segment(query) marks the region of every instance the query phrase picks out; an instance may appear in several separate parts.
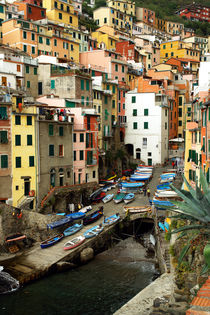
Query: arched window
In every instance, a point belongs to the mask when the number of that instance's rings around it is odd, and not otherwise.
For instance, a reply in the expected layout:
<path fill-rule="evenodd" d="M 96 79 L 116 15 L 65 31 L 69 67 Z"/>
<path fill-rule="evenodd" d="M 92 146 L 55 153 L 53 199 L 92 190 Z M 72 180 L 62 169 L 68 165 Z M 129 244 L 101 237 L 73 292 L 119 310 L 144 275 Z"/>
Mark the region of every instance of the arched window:
<path fill-rule="evenodd" d="M 50 170 L 50 185 L 51 187 L 55 187 L 56 172 L 56 171 L 54 168 Z"/>
<path fill-rule="evenodd" d="M 141 159 L 141 150 L 142 149 L 138 148 L 136 150 L 136 159 Z"/>

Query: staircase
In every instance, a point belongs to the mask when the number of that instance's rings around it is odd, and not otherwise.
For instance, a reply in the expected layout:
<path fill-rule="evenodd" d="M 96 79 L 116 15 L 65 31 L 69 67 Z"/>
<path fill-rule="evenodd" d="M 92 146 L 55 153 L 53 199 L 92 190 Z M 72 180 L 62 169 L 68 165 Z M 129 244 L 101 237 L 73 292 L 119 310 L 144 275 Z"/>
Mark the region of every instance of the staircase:
<path fill-rule="evenodd" d="M 26 196 L 25 195 L 23 196 L 18 200 L 17 207 L 21 209 L 29 209 L 29 204 L 30 206 L 31 201 L 33 201 L 35 197 L 33 196 L 34 197 Z"/>

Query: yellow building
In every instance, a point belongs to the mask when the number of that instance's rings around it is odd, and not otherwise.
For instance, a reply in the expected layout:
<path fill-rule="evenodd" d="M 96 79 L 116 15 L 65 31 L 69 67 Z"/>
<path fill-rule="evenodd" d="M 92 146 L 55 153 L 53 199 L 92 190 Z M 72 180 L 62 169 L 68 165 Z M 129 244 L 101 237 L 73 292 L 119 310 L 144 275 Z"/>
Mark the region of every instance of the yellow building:
<path fill-rule="evenodd" d="M 162 42 L 160 45 L 160 62 L 163 62 L 167 60 L 172 57 L 177 58 L 182 58 L 199 62 L 200 60 L 200 50 L 198 49 L 198 45 L 193 43 L 186 43 L 182 41 L 176 40 L 174 41 Z"/>
<path fill-rule="evenodd" d="M 199 184 L 199 174 L 200 172 L 199 167 L 201 159 L 201 132 L 197 122 L 188 122 L 186 126 L 185 143 L 185 152 L 184 171 L 184 175 L 187 180 L 191 185 L 194 189 L 197 181 L 198 186 Z M 184 185 L 184 189 L 188 190 L 186 186 L 187 185 Z"/>
<path fill-rule="evenodd" d="M 118 38 L 102 32 L 102 31 L 97 30 L 97 31 L 91 33 L 92 38 L 96 39 L 98 43 L 98 48 L 103 49 L 111 50 L 115 50 L 116 46 L 116 42 L 118 41 Z"/>
<path fill-rule="evenodd" d="M 71 2 L 70 0 L 63 1 L 57 0 L 56 1 L 52 0 L 43 0 L 43 5 L 46 9 L 46 15 L 48 19 L 53 21 L 57 23 L 63 23 L 67 25 L 69 25 L 75 28 L 78 28 L 78 17 L 77 13 L 74 9 L 74 7 Z"/>
<path fill-rule="evenodd" d="M 99 116 L 98 129 L 98 145 L 99 149 L 103 149 L 103 136 L 102 119 L 103 101 L 103 91 L 101 87 L 100 86 L 96 86 L 94 87 L 93 88 L 93 107 L 96 111 Z"/>
<path fill-rule="evenodd" d="M 117 121 L 118 113 L 118 84 L 113 80 L 106 80 L 103 84 L 103 89 L 107 91 L 110 91 L 111 99 L 111 110 L 112 122 Z"/>
<path fill-rule="evenodd" d="M 124 8 L 124 6 L 128 5 L 128 1 L 111 1 L 107 2 L 108 7 L 102 7 L 95 10 L 94 11 L 93 15 L 97 25 L 101 26 L 106 25 L 127 33 L 131 35 L 132 35 L 133 25 L 133 21 L 135 14 L 135 3 L 130 2 L 129 4 L 129 8 Z"/>
<path fill-rule="evenodd" d="M 184 25 L 181 23 L 174 22 L 170 21 L 165 21 L 166 23 L 165 22 L 166 26 L 166 32 L 172 35 L 177 35 L 181 34 L 184 29 Z"/>
<path fill-rule="evenodd" d="M 35 204 L 34 200 L 37 193 L 37 168 L 36 135 L 36 129 L 35 125 L 36 115 L 36 106 L 34 105 L 24 106 L 24 101 L 22 96 L 17 94 L 12 96 L 12 101 L 13 112 L 12 119 L 12 177 L 13 175 L 12 186 L 13 206 L 20 207 L 27 204 L 31 209 L 35 208 Z"/>
<path fill-rule="evenodd" d="M 166 20 L 158 18 L 155 19 L 155 24 L 156 28 L 162 31 L 166 32 L 167 30 Z"/>
<path fill-rule="evenodd" d="M 0 44 L 2 41 L 2 28 L 1 24 L 3 20 L 4 22 L 5 18 L 6 3 L 7 2 L 3 0 L 2 2 L 1 0 L 0 7 Z"/>

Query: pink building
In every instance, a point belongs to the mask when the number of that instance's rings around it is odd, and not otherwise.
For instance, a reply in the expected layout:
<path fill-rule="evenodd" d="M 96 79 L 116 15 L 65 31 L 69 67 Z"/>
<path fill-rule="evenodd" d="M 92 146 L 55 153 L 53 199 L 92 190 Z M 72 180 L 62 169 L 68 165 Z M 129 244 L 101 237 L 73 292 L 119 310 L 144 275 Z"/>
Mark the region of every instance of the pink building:
<path fill-rule="evenodd" d="M 92 51 L 84 52 L 80 53 L 80 64 L 84 65 L 86 67 L 90 67 L 93 69 L 97 69 L 108 73 L 108 79 L 122 81 L 126 82 L 126 75 L 128 67 L 128 65 L 126 61 L 126 58 L 120 54 L 112 51 L 106 50 L 94 50 Z"/>

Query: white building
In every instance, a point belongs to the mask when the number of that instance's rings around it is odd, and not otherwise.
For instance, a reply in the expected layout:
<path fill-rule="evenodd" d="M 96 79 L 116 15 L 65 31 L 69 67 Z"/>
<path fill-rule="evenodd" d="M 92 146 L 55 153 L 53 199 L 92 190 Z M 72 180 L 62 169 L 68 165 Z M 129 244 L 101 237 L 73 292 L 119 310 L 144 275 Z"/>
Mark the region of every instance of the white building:
<path fill-rule="evenodd" d="M 137 89 L 126 93 L 125 106 L 125 114 L 127 117 L 127 126 L 125 136 L 125 145 L 133 145 L 133 158 L 137 160 L 136 162 L 143 161 L 147 164 L 152 165 L 160 164 L 164 163 L 166 159 L 168 159 L 168 104 L 167 96 L 162 94 L 150 93 L 137 93 Z"/>

